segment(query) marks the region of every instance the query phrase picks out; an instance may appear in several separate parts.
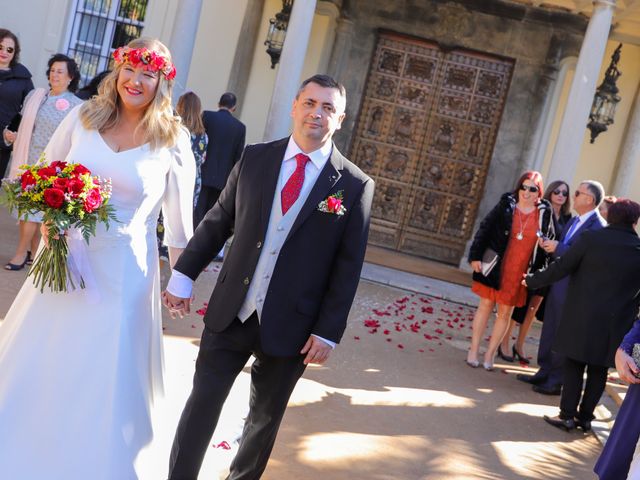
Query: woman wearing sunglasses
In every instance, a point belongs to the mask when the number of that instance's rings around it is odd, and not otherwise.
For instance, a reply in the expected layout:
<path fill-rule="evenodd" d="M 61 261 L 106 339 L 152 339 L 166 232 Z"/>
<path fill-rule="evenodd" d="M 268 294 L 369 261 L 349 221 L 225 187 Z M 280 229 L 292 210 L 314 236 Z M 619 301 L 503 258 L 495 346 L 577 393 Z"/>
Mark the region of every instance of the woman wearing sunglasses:
<path fill-rule="evenodd" d="M 497 304 L 497 313 L 489 344 L 482 363 L 485 370 L 492 371 L 494 357 L 507 330 L 514 307 L 523 306 L 527 299 L 527 289 L 520 284 L 524 273 L 541 268 L 546 264 L 548 256 L 539 246 L 538 238 L 542 237 L 553 238 L 555 234 L 551 207 L 548 201 L 543 198 L 543 183 L 540 173 L 533 171 L 527 171 L 519 179 L 514 190 L 503 195 L 498 203 L 482 221 L 470 248 L 469 259 L 473 272 L 473 284 L 472 289 L 481 299 L 474 317 L 472 339 L 466 361 L 469 366 L 475 368 L 480 365 L 479 356 L 480 342 L 484 334 L 490 314 Z M 493 262 L 493 268 L 487 268 Z"/>
<path fill-rule="evenodd" d="M 12 121 L 21 110 L 25 97 L 34 87 L 31 79 L 32 75 L 25 66 L 19 63 L 20 45 L 17 36 L 8 30 L 0 28 L 0 131 L 4 130 Z M 0 139 L 0 178 L 4 177 L 11 153 L 11 146 L 6 144 Z"/>
<path fill-rule="evenodd" d="M 509 327 L 497 352 L 501 359 L 508 362 L 518 361 L 525 364 L 530 363 L 524 348 L 526 337 L 535 317 L 542 321 L 544 312 L 544 298 L 549 288 L 544 288 L 538 291 L 529 291 L 525 305 L 514 309 Z M 572 217 L 569 185 L 565 181 L 557 180 L 550 183 L 543 197 L 551 204 L 555 232 L 561 232 L 565 225 Z M 515 343 L 511 348 L 511 357 L 507 354 L 512 331 L 516 324 L 519 324 L 518 336 Z"/>

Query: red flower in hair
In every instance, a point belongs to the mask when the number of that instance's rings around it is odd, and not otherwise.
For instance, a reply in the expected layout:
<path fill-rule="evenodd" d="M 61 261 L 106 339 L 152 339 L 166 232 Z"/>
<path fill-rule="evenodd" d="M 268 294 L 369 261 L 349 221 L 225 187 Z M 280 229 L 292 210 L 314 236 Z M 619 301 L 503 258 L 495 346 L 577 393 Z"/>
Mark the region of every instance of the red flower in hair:
<path fill-rule="evenodd" d="M 126 57 L 125 57 L 133 66 L 137 66 L 142 60 L 143 62 L 143 55 L 145 51 L 145 49 L 132 49 L 127 52 L 126 53 Z"/>

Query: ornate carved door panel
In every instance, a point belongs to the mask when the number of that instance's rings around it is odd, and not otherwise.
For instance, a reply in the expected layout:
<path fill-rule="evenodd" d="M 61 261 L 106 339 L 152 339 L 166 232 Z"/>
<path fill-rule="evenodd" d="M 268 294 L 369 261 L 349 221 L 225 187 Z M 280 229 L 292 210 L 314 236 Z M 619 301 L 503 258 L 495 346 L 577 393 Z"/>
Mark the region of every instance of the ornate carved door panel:
<path fill-rule="evenodd" d="M 371 65 L 351 154 L 357 164 L 377 181 L 369 243 L 453 264 L 459 262 L 472 229 L 483 188 L 513 68 L 513 61 L 464 50 L 443 51 L 436 43 L 412 39 L 392 34 L 381 34 Z"/>

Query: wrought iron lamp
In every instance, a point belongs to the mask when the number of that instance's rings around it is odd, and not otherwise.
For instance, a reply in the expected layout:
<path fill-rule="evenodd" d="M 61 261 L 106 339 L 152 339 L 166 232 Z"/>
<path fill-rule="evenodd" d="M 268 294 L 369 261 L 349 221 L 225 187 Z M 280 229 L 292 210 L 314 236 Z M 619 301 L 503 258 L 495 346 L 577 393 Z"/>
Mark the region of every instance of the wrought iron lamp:
<path fill-rule="evenodd" d="M 274 69 L 280 58 L 286 34 L 290 16 L 294 0 L 282 0 L 282 10 L 275 15 L 275 18 L 271 18 L 267 37 L 264 43 L 267 47 L 266 51 L 271 58 L 271 68 Z"/>
<path fill-rule="evenodd" d="M 616 108 L 621 99 L 618 94 L 619 90 L 616 84 L 617 80 L 621 74 L 617 66 L 620 59 L 620 55 L 622 44 L 618 45 L 611 58 L 611 62 L 605 74 L 605 78 L 596 91 L 593 101 L 589 117 L 589 122 L 587 126 L 591 132 L 591 136 L 590 143 L 594 143 L 597 136 L 601 133 L 607 130 L 608 126 L 614 123 L 614 117 Z"/>

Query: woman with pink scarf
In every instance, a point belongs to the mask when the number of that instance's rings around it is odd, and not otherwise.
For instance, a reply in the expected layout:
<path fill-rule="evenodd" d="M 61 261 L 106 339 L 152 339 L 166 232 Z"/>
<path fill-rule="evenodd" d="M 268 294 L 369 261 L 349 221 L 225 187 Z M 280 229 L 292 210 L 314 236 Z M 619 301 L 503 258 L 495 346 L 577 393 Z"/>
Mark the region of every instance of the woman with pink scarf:
<path fill-rule="evenodd" d="M 22 118 L 17 132 L 4 128 L 3 138 L 6 145 L 13 145 L 13 153 L 7 177 L 14 178 L 19 172 L 19 166 L 26 164 L 35 164 L 39 159 L 53 133 L 59 124 L 74 107 L 83 102 L 73 94 L 77 89 L 80 78 L 80 73 L 76 62 L 71 58 L 63 54 L 54 54 L 48 62 L 47 76 L 49 81 L 50 89 L 38 88 L 31 91 L 25 100 L 22 111 Z M 21 270 L 32 261 L 31 252 L 35 252 L 39 242 L 39 219 L 32 216 L 30 218 L 20 219 L 20 232 L 18 245 L 15 254 L 3 268 L 13 271 Z M 45 159 L 49 162 L 56 159 Z"/>

